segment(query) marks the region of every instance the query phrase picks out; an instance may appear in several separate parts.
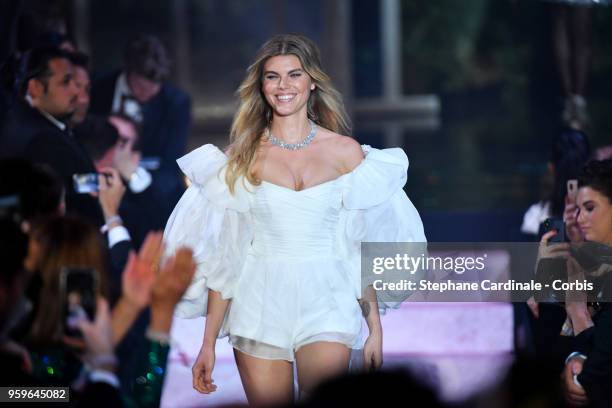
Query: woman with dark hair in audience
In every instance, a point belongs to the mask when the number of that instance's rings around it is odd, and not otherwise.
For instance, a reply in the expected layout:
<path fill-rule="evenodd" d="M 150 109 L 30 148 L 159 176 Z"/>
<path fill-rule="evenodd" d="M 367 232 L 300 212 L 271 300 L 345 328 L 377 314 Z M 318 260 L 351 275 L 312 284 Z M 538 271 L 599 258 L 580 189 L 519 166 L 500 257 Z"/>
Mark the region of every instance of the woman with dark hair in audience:
<path fill-rule="evenodd" d="M 574 351 L 567 357 L 563 378 L 568 402 L 573 405 L 584 405 L 589 402 L 594 406 L 609 407 L 612 400 L 612 318 L 612 306 L 608 301 L 612 295 L 612 267 L 609 257 L 600 259 L 594 273 L 584 268 L 592 276 L 598 275 L 601 282 L 601 295 L 604 302 L 597 304 L 601 308 L 594 314 L 585 301 L 567 300 L 565 306 L 575 338 Z M 583 242 L 600 244 L 598 253 L 608 255 L 612 246 L 612 160 L 591 161 L 584 169 L 578 180 L 579 189 L 575 203 L 568 203 L 564 215 L 566 230 L 572 243 L 579 245 Z M 555 233 L 551 232 L 544 235 L 541 242 L 549 248 L 548 241 Z M 570 262 L 575 258 L 569 258 L 568 267 L 572 264 L 578 266 L 578 262 Z M 555 244 L 559 249 L 569 244 Z"/>
<path fill-rule="evenodd" d="M 585 133 L 567 127 L 554 137 L 552 144 L 550 160 L 548 164 L 548 170 L 552 177 L 552 187 L 547 199 L 539 202 L 531 206 L 525 215 L 521 229 L 523 233 L 533 236 L 541 236 L 543 223 L 546 219 L 551 218 L 562 219 L 567 192 L 567 181 L 578 177 L 582 168 L 589 158 L 591 151 L 590 143 Z M 555 365 L 560 369 L 571 344 L 570 340 L 560 335 L 562 325 L 566 318 L 566 314 L 562 307 L 547 303 L 537 303 L 533 297 L 527 302 L 535 320 L 532 319 L 531 325 L 533 332 L 533 343 L 537 360 Z"/>

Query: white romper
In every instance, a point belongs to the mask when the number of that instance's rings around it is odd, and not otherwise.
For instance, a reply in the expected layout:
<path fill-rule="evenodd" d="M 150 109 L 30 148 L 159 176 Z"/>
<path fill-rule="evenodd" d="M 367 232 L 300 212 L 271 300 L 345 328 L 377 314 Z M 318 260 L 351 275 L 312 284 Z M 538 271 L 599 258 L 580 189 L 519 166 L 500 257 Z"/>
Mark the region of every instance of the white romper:
<path fill-rule="evenodd" d="M 426 242 L 420 215 L 403 191 L 407 178 L 408 159 L 400 148 L 380 150 L 363 145 L 365 158 L 354 170 L 335 179 L 300 191 L 296 191 L 267 182 L 254 186 L 243 180 L 237 180 L 235 193 L 231 195 L 224 179 L 227 157 L 215 146 L 207 144 L 180 158 L 177 162 L 191 183 L 169 218 L 165 232 L 168 254 L 183 245 L 191 247 L 198 265 L 195 277 L 176 310 L 178 317 L 191 318 L 206 315 L 208 288 L 220 292 L 222 297 L 231 301 L 220 336 L 228 335 L 232 347 L 259 358 L 293 360 L 295 351 L 303 345 L 317 341 L 336 341 L 354 349 L 363 347 L 362 318 L 358 300 L 361 296 L 360 245 L 362 241 L 383 242 Z"/>

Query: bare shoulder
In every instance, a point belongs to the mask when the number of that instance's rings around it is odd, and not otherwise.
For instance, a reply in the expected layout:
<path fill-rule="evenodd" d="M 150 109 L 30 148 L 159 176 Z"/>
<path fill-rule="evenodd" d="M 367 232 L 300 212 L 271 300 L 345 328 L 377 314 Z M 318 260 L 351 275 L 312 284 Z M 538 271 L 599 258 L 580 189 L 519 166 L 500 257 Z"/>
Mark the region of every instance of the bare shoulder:
<path fill-rule="evenodd" d="M 351 137 L 338 134 L 324 129 L 325 134 L 324 135 L 325 140 L 329 147 L 328 151 L 333 152 L 334 160 L 341 164 L 342 170 L 345 172 L 351 172 L 356 166 L 360 164 L 364 156 L 361 146 L 356 140 Z"/>

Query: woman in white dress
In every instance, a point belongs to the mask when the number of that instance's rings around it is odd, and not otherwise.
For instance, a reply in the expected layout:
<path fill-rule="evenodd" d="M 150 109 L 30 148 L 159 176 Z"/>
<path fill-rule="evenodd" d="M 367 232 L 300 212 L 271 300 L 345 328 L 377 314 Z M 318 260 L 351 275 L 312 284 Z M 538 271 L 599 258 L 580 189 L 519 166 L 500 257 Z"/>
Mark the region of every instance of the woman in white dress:
<path fill-rule="evenodd" d="M 382 331 L 375 293 L 370 285 L 362 295 L 360 268 L 360 241 L 425 241 L 421 220 L 416 210 L 403 191 L 407 176 L 408 159 L 401 149 L 379 150 L 359 145 L 354 139 L 340 134 L 348 131 L 348 122 L 340 96 L 320 66 L 318 49 L 309 39 L 298 35 L 281 35 L 273 38 L 262 46 L 239 89 L 240 106 L 232 124 L 229 147 L 225 154 L 212 145 L 202 146 L 177 161 L 191 183 L 169 219 L 165 234 L 169 252 L 178 246 L 192 246 L 198 266 L 196 275 L 176 313 L 183 317 L 207 316 L 203 344 L 193 369 L 193 387 L 204 394 L 217 390 L 211 376 L 215 360 L 215 344 L 218 337 L 228 335 L 248 401 L 256 405 L 291 401 L 294 397 L 293 361 L 297 367 L 297 379 L 301 396 L 306 395 L 323 380 L 347 371 L 352 349 L 363 348 L 364 364 L 368 370 L 382 365 Z M 361 331 L 363 314 L 370 333 L 364 345 Z"/>

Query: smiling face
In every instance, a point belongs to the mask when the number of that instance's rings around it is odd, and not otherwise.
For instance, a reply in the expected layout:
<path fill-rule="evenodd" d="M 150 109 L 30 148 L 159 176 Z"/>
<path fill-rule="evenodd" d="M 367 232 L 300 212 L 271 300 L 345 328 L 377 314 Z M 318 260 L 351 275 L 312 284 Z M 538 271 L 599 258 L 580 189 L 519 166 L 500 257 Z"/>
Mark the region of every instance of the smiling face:
<path fill-rule="evenodd" d="M 577 203 L 579 207 L 578 223 L 582 232 L 587 240 L 590 241 L 612 245 L 612 204 L 607 196 L 589 187 L 584 186 L 578 190 Z"/>
<path fill-rule="evenodd" d="M 308 74 L 304 70 L 300 61 L 295 55 L 282 55 L 269 58 L 266 62 L 263 70 L 262 91 L 275 116 L 289 116 L 295 114 L 300 114 L 307 115 L 307 103 L 310 96 L 310 92 L 315 89 L 315 85 Z"/>

